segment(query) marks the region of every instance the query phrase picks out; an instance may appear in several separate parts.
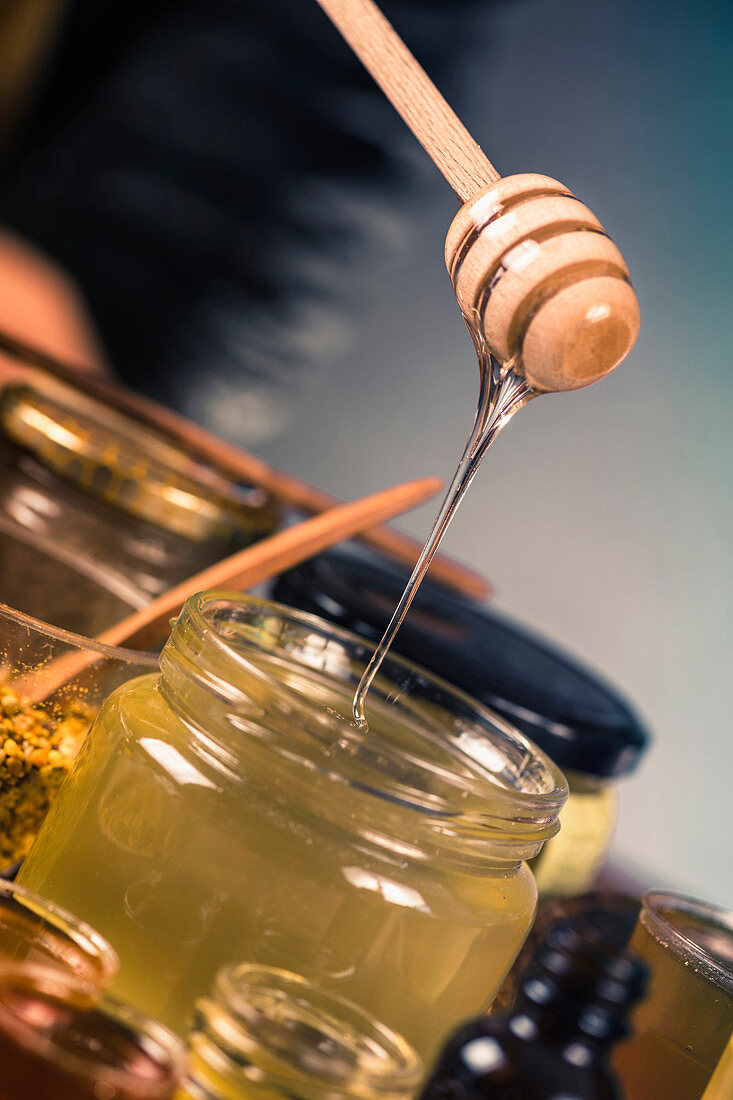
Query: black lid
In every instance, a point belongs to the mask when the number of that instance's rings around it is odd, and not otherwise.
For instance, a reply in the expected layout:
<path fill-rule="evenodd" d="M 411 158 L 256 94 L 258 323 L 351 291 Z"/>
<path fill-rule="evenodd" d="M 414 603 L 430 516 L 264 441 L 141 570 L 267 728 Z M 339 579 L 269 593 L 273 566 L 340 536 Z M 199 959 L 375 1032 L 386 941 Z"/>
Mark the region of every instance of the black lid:
<path fill-rule="evenodd" d="M 617 692 L 561 650 L 493 610 L 455 594 L 432 582 L 424 582 L 394 643 L 395 651 L 454 684 L 501 714 L 542 748 L 560 767 L 599 777 L 620 776 L 633 770 L 646 747 L 649 737 L 635 713 Z M 405 569 L 355 550 L 338 550 L 314 558 L 280 577 L 272 594 L 279 601 L 317 615 L 375 641 L 379 639 L 402 593 L 408 575 Z"/>

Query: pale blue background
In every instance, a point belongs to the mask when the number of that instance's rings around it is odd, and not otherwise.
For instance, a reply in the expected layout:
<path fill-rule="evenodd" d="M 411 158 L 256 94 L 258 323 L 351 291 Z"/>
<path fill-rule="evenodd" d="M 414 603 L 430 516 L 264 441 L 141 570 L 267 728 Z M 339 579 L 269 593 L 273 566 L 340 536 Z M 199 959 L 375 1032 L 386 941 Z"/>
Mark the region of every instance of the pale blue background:
<path fill-rule="evenodd" d="M 619 243 L 629 263 L 642 305 L 643 331 L 636 350 L 616 375 L 584 393 L 541 399 L 520 414 L 492 451 L 448 539 L 448 548 L 492 576 L 499 589 L 498 605 L 560 640 L 622 686 L 650 722 L 657 740 L 638 777 L 624 783 L 616 854 L 652 883 L 669 884 L 733 905 L 733 732 L 731 728 L 731 412 L 731 38 L 726 5 L 597 0 L 523 0 L 492 7 L 480 17 L 463 88 L 465 118 L 503 172 L 536 171 L 557 176 L 587 201 Z M 443 238 L 455 208 L 448 187 L 426 170 L 421 200 L 408 219 L 412 237 L 384 276 L 381 300 L 362 321 L 357 347 L 303 397 L 291 432 L 260 449 L 270 460 L 348 497 L 427 471 L 448 474 L 455 463 L 475 403 L 476 369 L 442 263 Z M 405 524 L 424 536 L 431 517 L 425 508 Z M 237 408 L 224 399 L 218 425 L 226 430 Z M 405 154 L 421 159 L 408 140 Z"/>

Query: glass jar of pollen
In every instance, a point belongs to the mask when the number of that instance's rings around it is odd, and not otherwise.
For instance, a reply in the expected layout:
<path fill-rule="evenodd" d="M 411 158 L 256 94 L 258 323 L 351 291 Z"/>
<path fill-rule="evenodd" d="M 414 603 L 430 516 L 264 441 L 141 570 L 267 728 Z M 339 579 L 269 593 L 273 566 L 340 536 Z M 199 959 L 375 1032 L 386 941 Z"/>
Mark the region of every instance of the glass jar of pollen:
<path fill-rule="evenodd" d="M 158 668 L 155 655 L 108 646 L 51 625 L 7 607 L 0 607 L 0 666 L 4 672 L 0 686 L 0 875 L 8 874 L 27 853 L 82 744 L 95 714 L 105 698 L 124 681 Z"/>
<path fill-rule="evenodd" d="M 193 463 L 184 453 L 135 422 L 49 378 L 36 386 L 11 385 L 0 391 L 0 601 L 57 626 L 92 637 L 180 581 L 242 547 L 275 531 L 279 516 L 272 496 L 259 489 L 242 489 L 204 466 Z"/>
<path fill-rule="evenodd" d="M 565 773 L 571 794 L 561 816 L 562 830 L 531 863 L 541 897 L 572 896 L 590 888 L 610 849 L 617 817 L 617 780 L 633 772 L 645 750 L 649 738 L 639 718 L 615 689 L 552 643 L 538 637 L 508 617 L 428 581 L 423 584 L 394 642 L 394 651 L 436 673 L 503 716 L 539 746 Z M 362 550 L 335 550 L 304 563 L 281 577 L 273 589 L 276 600 L 318 615 L 374 641 L 379 640 L 408 577 L 404 570 Z"/>
<path fill-rule="evenodd" d="M 122 960 L 116 993 L 183 1034 L 189 1011 L 223 964 L 241 959 L 291 970 L 352 1000 L 409 1040 L 428 1061 L 455 1023 L 487 1007 L 530 929 L 536 902 L 536 885 L 526 864 L 556 832 L 567 788 L 560 770 L 522 734 L 463 693 L 400 658 L 389 657 L 369 696 L 367 732 L 350 721 L 352 696 L 371 651 L 363 640 L 309 615 L 253 598 L 208 592 L 189 599 L 160 658 L 160 673 L 129 682 L 106 701 L 23 868 L 19 880 L 82 916 L 112 941 Z"/>
<path fill-rule="evenodd" d="M 352 1003 L 313 984 L 298 975 L 272 967 L 244 964 L 224 968 L 217 976 L 210 994 L 198 1000 L 188 1037 L 189 1065 L 187 1077 L 175 1100 L 374 1100 L 411 1100 L 422 1078 L 422 1065 L 418 1055 L 405 1040 Z"/>

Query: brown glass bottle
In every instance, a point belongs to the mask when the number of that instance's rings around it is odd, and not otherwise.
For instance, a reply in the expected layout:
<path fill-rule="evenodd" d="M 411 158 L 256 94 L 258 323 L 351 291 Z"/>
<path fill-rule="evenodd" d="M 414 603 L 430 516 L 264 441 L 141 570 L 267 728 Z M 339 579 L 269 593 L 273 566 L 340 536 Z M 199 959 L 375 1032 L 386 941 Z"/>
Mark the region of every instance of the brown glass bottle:
<path fill-rule="evenodd" d="M 620 1100 L 622 1094 L 607 1064 L 612 1045 L 627 1034 L 627 1014 L 644 993 L 646 968 L 624 949 L 625 932 L 611 915 L 557 925 L 537 952 L 523 977 L 516 1009 L 508 1016 L 478 1018 L 459 1029 L 447 1043 L 421 1100 L 539 1100 Z"/>

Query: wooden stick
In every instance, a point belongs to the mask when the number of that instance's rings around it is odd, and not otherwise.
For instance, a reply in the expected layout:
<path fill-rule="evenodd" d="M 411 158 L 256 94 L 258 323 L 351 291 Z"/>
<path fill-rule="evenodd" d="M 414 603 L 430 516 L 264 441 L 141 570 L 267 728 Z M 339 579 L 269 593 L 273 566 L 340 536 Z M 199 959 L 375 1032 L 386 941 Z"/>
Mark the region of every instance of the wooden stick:
<path fill-rule="evenodd" d="M 0 350 L 19 362 L 46 372 L 114 410 L 126 414 L 164 436 L 201 462 L 207 463 L 227 478 L 259 486 L 271 492 L 286 504 L 306 513 L 317 514 L 342 504 L 339 498 L 294 476 L 274 468 L 256 456 L 218 437 L 187 418 L 145 397 L 100 376 L 91 376 L 75 367 L 57 360 L 0 331 Z M 480 600 L 490 598 L 494 588 L 481 574 L 445 555 L 436 555 L 431 565 L 430 578 L 464 594 Z M 360 541 L 412 569 L 422 549 L 422 543 L 392 528 L 378 527 L 360 535 Z M 0 383 L 25 379 L 24 367 L 2 367 Z M 196 477 L 196 463 L 192 462 L 190 475 Z"/>
<path fill-rule="evenodd" d="M 461 200 L 465 202 L 481 190 L 499 179 L 500 175 L 483 152 L 375 3 L 370 0 L 317 0 L 379 86 L 412 131 Z"/>
<path fill-rule="evenodd" d="M 390 520 L 436 496 L 444 486 L 440 478 L 428 477 L 400 484 L 339 506 L 267 538 L 207 568 L 166 592 L 139 611 L 133 613 L 97 636 L 96 641 L 105 645 L 141 649 L 158 644 L 167 633 L 170 619 L 176 616 L 188 597 L 202 590 L 225 588 L 245 591 L 319 553 L 373 526 Z M 51 661 L 42 671 L 42 681 L 34 686 L 34 676 L 24 677 L 13 683 L 13 689 L 33 702 L 39 702 L 81 675 L 100 660 L 99 655 L 78 650 Z"/>

